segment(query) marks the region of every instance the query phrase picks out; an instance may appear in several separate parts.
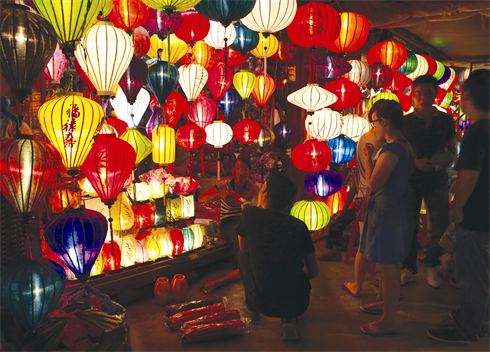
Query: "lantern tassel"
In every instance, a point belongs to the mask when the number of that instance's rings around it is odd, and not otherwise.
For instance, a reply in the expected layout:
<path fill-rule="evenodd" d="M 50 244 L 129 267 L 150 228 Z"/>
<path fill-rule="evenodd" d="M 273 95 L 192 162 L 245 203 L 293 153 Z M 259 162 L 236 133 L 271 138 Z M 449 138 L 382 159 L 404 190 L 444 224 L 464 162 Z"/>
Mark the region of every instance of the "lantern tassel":
<path fill-rule="evenodd" d="M 113 256 L 114 254 L 114 248 L 113 231 L 113 223 L 112 225 L 113 220 L 111 215 L 108 216 L 110 216 L 108 220 L 110 227 L 111 245 L 111 250 Z M 111 206 L 112 205 L 108 205 L 109 213 L 110 215 Z"/>
<path fill-rule="evenodd" d="M 203 178 L 205 177 L 204 172 L 204 159 L 203 150 L 201 147 L 201 177 Z"/>
<path fill-rule="evenodd" d="M 218 150 L 217 165 L 217 181 L 220 181 L 220 157 L 219 148 Z"/>
<path fill-rule="evenodd" d="M 136 210 L 136 171 L 137 167 L 135 166 L 133 169 L 133 209 Z"/>
<path fill-rule="evenodd" d="M 264 47 L 264 79 L 266 79 L 267 71 L 267 47 Z M 265 80 L 264 81 L 265 83 Z"/>

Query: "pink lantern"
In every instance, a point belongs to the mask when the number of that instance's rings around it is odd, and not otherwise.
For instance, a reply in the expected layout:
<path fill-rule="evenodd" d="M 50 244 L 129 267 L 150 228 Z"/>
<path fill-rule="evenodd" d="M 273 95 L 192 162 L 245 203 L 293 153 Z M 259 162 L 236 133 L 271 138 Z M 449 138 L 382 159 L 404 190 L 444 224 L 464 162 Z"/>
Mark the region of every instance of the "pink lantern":
<path fill-rule="evenodd" d="M 65 70 L 67 65 L 67 61 L 64 55 L 60 49 L 57 43 L 56 48 L 54 53 L 43 72 L 45 79 L 51 84 L 59 84 L 62 76 Z"/>
<path fill-rule="evenodd" d="M 204 129 L 210 124 L 211 124 L 217 112 L 217 104 L 211 99 L 202 94 L 200 94 L 197 98 L 194 103 L 191 107 L 191 113 L 188 120 L 193 122 L 199 126 Z"/>

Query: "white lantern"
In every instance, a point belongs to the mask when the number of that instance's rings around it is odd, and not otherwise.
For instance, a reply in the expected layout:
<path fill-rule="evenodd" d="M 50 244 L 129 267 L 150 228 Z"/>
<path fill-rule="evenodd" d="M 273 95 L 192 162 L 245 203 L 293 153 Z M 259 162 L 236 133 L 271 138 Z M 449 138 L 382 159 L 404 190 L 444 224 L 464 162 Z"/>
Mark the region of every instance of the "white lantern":
<path fill-rule="evenodd" d="M 179 74 L 179 83 L 185 94 L 189 102 L 193 103 L 200 94 L 208 79 L 208 74 L 207 70 L 203 67 L 197 64 L 191 64 L 187 65 L 183 65 L 178 68 Z"/>
<path fill-rule="evenodd" d="M 265 34 L 273 33 L 281 30 L 287 27 L 294 19 L 297 9 L 297 0 L 257 0 L 253 9 L 248 15 L 241 19 L 242 23 L 251 30 Z"/>
<path fill-rule="evenodd" d="M 236 31 L 234 26 L 229 26 L 225 28 L 220 22 L 210 21 L 210 29 L 207 36 L 203 39 L 208 45 L 213 47 L 218 50 L 225 48 L 225 42 L 229 47 L 233 43 L 236 37 Z"/>
<path fill-rule="evenodd" d="M 194 217 L 195 212 L 194 199 L 194 195 L 188 195 L 186 196 L 182 195 L 180 196 L 181 200 L 181 214 L 180 218 L 184 219 L 188 219 L 192 217 Z"/>
<path fill-rule="evenodd" d="M 334 138 L 338 137 L 341 133 L 342 129 L 342 118 L 341 114 L 337 112 L 327 108 L 315 112 L 313 115 L 307 115 L 305 122 L 305 128 L 308 135 L 308 139 L 317 139 L 320 141 L 325 141 Z"/>
<path fill-rule="evenodd" d="M 368 84 L 371 79 L 371 70 L 367 62 L 356 60 L 349 60 L 348 62 L 351 64 L 352 68 L 349 72 L 342 76 L 349 79 L 355 83 L 360 87 L 364 86 L 364 85 Z"/>
<path fill-rule="evenodd" d="M 454 69 L 450 67 L 449 70 L 450 68 L 451 73 L 450 77 L 444 84 L 440 85 L 441 88 L 447 91 L 454 81 L 456 78 L 457 80 L 456 74 Z"/>
<path fill-rule="evenodd" d="M 418 62 L 418 65 L 414 72 L 410 73 L 412 74 L 407 75 L 407 77 L 413 80 L 414 80 L 418 77 L 427 73 L 429 68 L 427 60 L 423 57 L 421 55 L 415 54 Z"/>
<path fill-rule="evenodd" d="M 127 69 L 131 61 L 134 51 L 133 42 L 130 36 L 123 30 L 113 26 L 110 22 L 100 22 L 89 29 L 80 42 L 78 55 L 76 55 L 83 70 L 85 65 L 80 61 L 85 61 L 86 65 L 86 72 L 89 78 L 97 90 L 97 95 L 107 98 L 111 96 L 122 76 Z M 80 55 L 86 59 L 79 58 Z"/>
<path fill-rule="evenodd" d="M 197 248 L 201 247 L 203 243 L 203 239 L 204 237 L 201 225 L 197 224 L 188 225 L 190 226 L 188 227 L 193 231 L 194 235 L 194 249 Z"/>
<path fill-rule="evenodd" d="M 128 267 L 134 265 L 136 260 L 137 252 L 137 246 L 135 237 L 131 235 L 128 236 L 120 237 L 119 244 L 121 252 L 121 267 Z"/>
<path fill-rule="evenodd" d="M 342 126 L 342 131 L 341 133 L 350 138 L 356 142 L 358 142 L 361 136 L 365 133 L 369 131 L 370 125 L 368 121 L 364 118 L 354 114 L 350 114 L 345 116 L 344 115 Z"/>
<path fill-rule="evenodd" d="M 145 182 L 141 182 L 134 184 L 135 187 L 131 186 L 127 188 L 127 192 L 129 197 L 134 201 L 141 202 L 143 202 L 149 199 L 152 193 L 152 190 L 149 184 Z M 137 196 L 133 196 L 135 192 Z M 134 191 L 134 188 L 136 188 L 136 192 Z"/>
<path fill-rule="evenodd" d="M 231 140 L 233 136 L 233 132 L 231 127 L 227 124 L 222 121 L 214 121 L 213 123 L 205 127 L 206 137 L 206 142 L 212 145 L 216 148 L 221 148 Z"/>
<path fill-rule="evenodd" d="M 459 73 L 458 78 L 458 83 L 462 86 L 468 77 L 471 72 L 470 68 L 465 68 L 464 70 Z"/>
<path fill-rule="evenodd" d="M 137 96 L 134 104 L 132 105 L 128 103 L 127 98 L 125 94 L 122 89 L 119 89 L 115 97 L 111 100 L 111 104 L 117 117 L 127 123 L 129 128 L 136 128 L 140 122 L 147 109 L 149 105 L 150 99 L 150 94 L 145 89 L 141 89 Z"/>
<path fill-rule="evenodd" d="M 308 115 L 312 115 L 316 111 L 333 104 L 339 99 L 336 95 L 314 83 L 308 83 L 307 86 L 300 89 L 288 95 L 287 99 L 290 103 L 300 107 L 307 110 Z"/>

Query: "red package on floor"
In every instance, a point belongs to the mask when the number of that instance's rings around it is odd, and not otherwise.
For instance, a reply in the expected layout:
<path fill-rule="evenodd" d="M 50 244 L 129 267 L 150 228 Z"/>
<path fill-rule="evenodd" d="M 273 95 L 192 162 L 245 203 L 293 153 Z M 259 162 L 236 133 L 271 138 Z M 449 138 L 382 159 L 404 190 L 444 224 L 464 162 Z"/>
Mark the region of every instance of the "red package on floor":
<path fill-rule="evenodd" d="M 186 330 L 181 333 L 179 331 L 179 337 L 181 340 L 181 342 L 188 342 L 192 343 L 208 341 L 226 338 L 228 337 L 241 335 L 245 333 L 245 325 L 243 321 L 239 320 L 233 320 L 229 321 L 194 326 Z"/>
<path fill-rule="evenodd" d="M 172 305 L 168 305 L 166 308 L 166 314 L 167 316 L 171 316 L 181 312 L 198 308 L 204 307 L 215 304 L 223 302 L 223 298 L 208 298 L 210 299 L 206 299 L 202 300 L 176 304 Z"/>
<path fill-rule="evenodd" d="M 179 329 L 185 322 L 199 318 L 203 316 L 219 312 L 225 310 L 225 306 L 222 303 L 213 305 L 199 308 L 179 313 L 172 316 L 166 318 L 165 324 L 169 329 L 170 331 L 174 331 Z"/>
<path fill-rule="evenodd" d="M 200 318 L 193 320 L 187 322 L 182 325 L 179 330 L 179 334 L 193 326 L 213 323 L 240 319 L 240 312 L 236 309 L 234 310 L 226 310 L 216 313 L 200 317 Z"/>
<path fill-rule="evenodd" d="M 224 277 L 220 279 L 210 282 L 201 287 L 201 291 L 208 294 L 214 291 L 218 288 L 224 285 L 235 281 L 240 279 L 240 274 L 239 269 L 235 270 Z"/>

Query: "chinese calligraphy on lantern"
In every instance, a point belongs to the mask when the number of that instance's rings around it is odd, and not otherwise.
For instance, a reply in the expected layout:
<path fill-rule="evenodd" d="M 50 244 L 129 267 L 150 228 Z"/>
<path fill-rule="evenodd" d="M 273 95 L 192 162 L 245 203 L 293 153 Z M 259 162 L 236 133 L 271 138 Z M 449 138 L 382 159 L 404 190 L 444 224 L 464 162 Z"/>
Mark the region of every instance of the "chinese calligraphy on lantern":
<path fill-rule="evenodd" d="M 70 108 L 65 111 L 65 113 L 68 117 L 67 122 L 63 126 L 63 131 L 65 132 L 64 145 L 65 149 L 67 147 L 72 148 L 76 142 L 73 137 L 73 134 L 76 128 L 76 118 L 80 117 L 80 113 L 79 108 L 77 104 L 70 104 Z"/>

